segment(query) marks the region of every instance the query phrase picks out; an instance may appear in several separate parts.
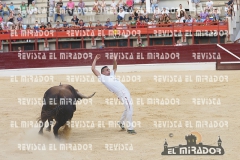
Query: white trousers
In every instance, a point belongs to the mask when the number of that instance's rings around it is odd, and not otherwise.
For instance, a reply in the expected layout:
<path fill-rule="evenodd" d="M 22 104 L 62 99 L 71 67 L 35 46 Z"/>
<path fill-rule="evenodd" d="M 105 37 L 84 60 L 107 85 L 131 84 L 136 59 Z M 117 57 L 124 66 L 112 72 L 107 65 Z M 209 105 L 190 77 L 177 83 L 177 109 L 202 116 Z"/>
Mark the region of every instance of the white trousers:
<path fill-rule="evenodd" d="M 120 100 L 124 105 L 125 109 L 120 120 L 120 123 L 125 124 L 125 126 L 126 126 L 128 130 L 133 130 L 132 118 L 133 112 L 133 107 L 132 103 L 131 96 L 128 90 L 123 90 L 119 92 L 118 91 L 117 95 Z"/>

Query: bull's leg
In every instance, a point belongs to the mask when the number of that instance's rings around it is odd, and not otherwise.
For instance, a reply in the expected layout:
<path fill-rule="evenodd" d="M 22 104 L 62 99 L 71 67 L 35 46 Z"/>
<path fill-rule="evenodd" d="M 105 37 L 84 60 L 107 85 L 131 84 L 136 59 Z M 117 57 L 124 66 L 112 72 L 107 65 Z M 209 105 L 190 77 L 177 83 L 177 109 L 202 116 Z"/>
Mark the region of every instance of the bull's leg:
<path fill-rule="evenodd" d="M 56 122 L 56 123 L 53 128 L 53 133 L 54 131 L 55 138 L 58 138 L 58 131 L 61 126 L 59 123 L 60 122 Z"/>
<path fill-rule="evenodd" d="M 46 129 L 46 131 L 49 131 L 50 133 L 51 129 L 51 125 L 53 121 L 53 118 L 49 118 L 48 121 L 49 125 Z"/>
<path fill-rule="evenodd" d="M 44 122 L 42 119 L 42 125 L 38 133 L 42 135 L 43 134 L 43 130 L 46 119 Z"/>

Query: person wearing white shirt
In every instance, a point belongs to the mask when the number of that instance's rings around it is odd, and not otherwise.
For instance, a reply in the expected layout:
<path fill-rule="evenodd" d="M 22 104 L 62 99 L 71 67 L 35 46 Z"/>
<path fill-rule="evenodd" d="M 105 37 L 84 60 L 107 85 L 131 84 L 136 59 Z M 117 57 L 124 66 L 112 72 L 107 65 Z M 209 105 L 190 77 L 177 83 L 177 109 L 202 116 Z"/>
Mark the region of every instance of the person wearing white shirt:
<path fill-rule="evenodd" d="M 112 0 L 111 7 L 112 10 L 115 16 L 116 13 L 116 4 L 117 6 L 116 2 L 113 1 L 115 0 Z"/>
<path fill-rule="evenodd" d="M 97 54 L 92 64 L 92 71 L 105 86 L 106 88 L 115 94 L 124 105 L 125 107 L 125 109 L 123 113 L 119 123 L 120 127 L 124 130 L 124 122 L 127 121 L 127 132 L 131 134 L 136 134 L 135 130 L 134 130 L 132 121 L 133 109 L 130 92 L 129 91 L 116 77 L 115 75 L 117 70 L 117 63 L 115 55 L 113 58 L 113 71 L 109 71 L 111 70 L 106 66 L 102 67 L 101 72 L 101 73 L 95 68 L 97 60 L 99 60 L 101 56 L 100 54 Z"/>
<path fill-rule="evenodd" d="M 176 18 L 180 17 L 180 12 L 183 11 L 185 12 L 185 10 L 182 6 L 182 4 L 179 4 L 179 7 L 176 12 Z"/>
<path fill-rule="evenodd" d="M 213 9 L 213 1 L 209 0 L 206 2 L 206 9 L 211 10 Z"/>
<path fill-rule="evenodd" d="M 120 21 L 122 21 L 124 19 L 126 12 L 122 9 L 124 8 L 120 8 L 120 12 L 119 12 L 117 17 L 118 23 L 119 25 Z"/>

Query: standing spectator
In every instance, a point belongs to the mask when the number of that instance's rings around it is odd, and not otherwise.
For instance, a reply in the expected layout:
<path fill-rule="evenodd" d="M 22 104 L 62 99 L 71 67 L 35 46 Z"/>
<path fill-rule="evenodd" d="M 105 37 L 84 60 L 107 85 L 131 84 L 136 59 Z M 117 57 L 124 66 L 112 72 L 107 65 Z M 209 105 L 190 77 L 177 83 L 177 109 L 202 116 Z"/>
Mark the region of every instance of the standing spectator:
<path fill-rule="evenodd" d="M 155 8 L 159 6 L 158 5 L 159 1 L 157 0 L 151 0 L 151 3 L 152 13 L 154 13 Z"/>
<path fill-rule="evenodd" d="M 111 7 L 112 10 L 115 16 L 116 13 L 116 6 L 117 6 L 116 2 L 113 1 L 115 0 L 112 0 Z"/>
<path fill-rule="evenodd" d="M 56 22 L 57 17 L 60 16 L 62 20 L 63 23 L 64 19 L 64 15 L 60 12 L 62 12 L 59 4 L 55 10 L 55 13 L 54 22 Z"/>
<path fill-rule="evenodd" d="M 77 25 L 79 21 L 79 20 L 75 14 L 71 20 L 72 21 Z"/>
<path fill-rule="evenodd" d="M 37 8 L 35 4 L 35 1 L 32 1 L 32 4 L 29 5 L 29 10 L 28 11 L 31 18 L 32 13 L 33 14 L 37 14 L 38 12 Z"/>
<path fill-rule="evenodd" d="M 107 29 L 112 29 L 113 27 L 113 25 L 109 18 L 108 18 L 106 22 L 105 27 L 107 27 Z"/>
<path fill-rule="evenodd" d="M 124 19 L 126 12 L 122 9 L 120 9 L 120 13 L 119 11 L 117 18 L 118 22 L 119 25 L 121 20 L 122 21 Z"/>
<path fill-rule="evenodd" d="M 179 7 L 176 12 L 176 18 L 180 17 L 180 12 L 183 11 L 185 12 L 185 10 L 182 6 L 182 4 L 179 4 Z"/>
<path fill-rule="evenodd" d="M 99 12 L 103 12 L 102 13 L 106 11 L 106 4 L 105 0 L 102 0 L 101 4 L 100 2 L 100 9 L 101 11 Z"/>
<path fill-rule="evenodd" d="M 86 14 L 84 13 L 85 7 L 85 3 L 81 0 L 79 0 L 78 7 L 78 15 L 79 13 L 81 16 L 81 12 L 84 16 Z"/>
<path fill-rule="evenodd" d="M 213 7 L 213 1 L 209 0 L 206 2 L 206 8 L 208 11 L 212 11 Z"/>
<path fill-rule="evenodd" d="M 23 16 L 24 19 L 27 15 L 27 4 L 25 4 L 24 0 L 20 6 L 20 12 Z"/>
<path fill-rule="evenodd" d="M 163 10 L 161 11 L 162 19 L 166 13 L 168 17 L 169 15 L 169 11 L 165 8 L 167 7 L 163 7 Z"/>
<path fill-rule="evenodd" d="M 75 5 L 73 1 L 71 0 L 69 0 L 67 4 L 66 10 L 68 10 L 69 17 L 70 16 L 72 16 L 75 8 Z"/>
<path fill-rule="evenodd" d="M 98 14 L 99 10 L 98 6 L 99 8 L 99 4 L 98 0 L 95 0 L 93 8 L 93 11 L 97 12 L 95 13 Z"/>
<path fill-rule="evenodd" d="M 3 7 L 2 11 L 3 9 L 2 16 L 3 17 L 5 13 L 8 17 L 9 16 L 10 10 L 8 6 L 7 7 L 6 2 L 3 2 Z"/>
<path fill-rule="evenodd" d="M 185 20 L 187 17 L 187 15 L 185 11 L 181 10 L 180 12 L 180 16 L 179 16 L 182 22 L 183 21 L 185 24 Z"/>
<path fill-rule="evenodd" d="M 157 6 L 154 11 L 153 17 L 154 19 L 158 19 L 162 16 L 161 12 Z"/>

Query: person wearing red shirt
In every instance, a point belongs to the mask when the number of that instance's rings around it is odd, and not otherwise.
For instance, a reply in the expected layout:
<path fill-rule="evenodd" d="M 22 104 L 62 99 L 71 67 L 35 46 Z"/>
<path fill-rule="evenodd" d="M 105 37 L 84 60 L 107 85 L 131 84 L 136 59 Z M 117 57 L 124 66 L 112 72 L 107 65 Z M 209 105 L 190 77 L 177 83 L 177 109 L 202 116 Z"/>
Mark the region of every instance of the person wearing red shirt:
<path fill-rule="evenodd" d="M 205 21 L 203 22 L 207 25 L 210 25 L 208 24 L 212 22 L 209 18 L 209 16 L 207 16 Z"/>

